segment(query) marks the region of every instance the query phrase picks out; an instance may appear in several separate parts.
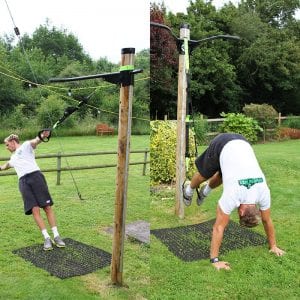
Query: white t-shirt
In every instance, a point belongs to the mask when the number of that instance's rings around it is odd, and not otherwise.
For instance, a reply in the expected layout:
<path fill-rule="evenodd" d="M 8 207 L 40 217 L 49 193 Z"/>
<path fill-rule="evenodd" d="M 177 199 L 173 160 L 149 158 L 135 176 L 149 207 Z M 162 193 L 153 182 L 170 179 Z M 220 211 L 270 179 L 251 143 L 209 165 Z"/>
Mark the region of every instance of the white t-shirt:
<path fill-rule="evenodd" d="M 223 188 L 223 192 L 219 201 L 219 205 L 225 214 L 229 214 L 236 208 L 240 206 L 240 204 L 257 204 L 262 211 L 270 208 L 270 191 L 266 183 L 265 177 L 259 165 L 253 150 L 249 143 L 243 140 L 232 140 L 225 145 L 220 154 L 220 164 L 222 172 Z"/>
<path fill-rule="evenodd" d="M 26 141 L 13 153 L 8 163 L 12 167 L 14 167 L 18 177 L 19 178 L 27 174 L 31 173 L 35 171 L 39 171 L 40 169 L 37 164 L 35 160 L 35 154 L 31 144 L 29 141 Z"/>

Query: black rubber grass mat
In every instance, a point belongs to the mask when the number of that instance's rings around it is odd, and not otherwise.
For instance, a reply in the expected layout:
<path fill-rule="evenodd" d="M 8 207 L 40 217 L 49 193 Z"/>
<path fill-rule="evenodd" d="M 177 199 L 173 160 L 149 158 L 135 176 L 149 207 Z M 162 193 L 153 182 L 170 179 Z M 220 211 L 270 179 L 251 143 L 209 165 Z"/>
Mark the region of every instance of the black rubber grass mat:
<path fill-rule="evenodd" d="M 58 248 L 53 245 L 54 249 L 50 251 L 44 251 L 42 244 L 22 248 L 13 251 L 13 253 L 18 255 L 27 261 L 31 262 L 34 265 L 45 270 L 56 277 L 63 279 L 75 276 L 84 275 L 96 271 L 96 270 L 110 265 L 111 261 L 111 254 L 105 251 L 95 247 L 87 245 L 69 238 L 65 238 L 66 248 Z"/>
<path fill-rule="evenodd" d="M 184 261 L 191 261 L 204 259 L 208 259 L 210 256 L 210 244 L 212 233 L 212 229 L 215 219 L 203 223 L 173 228 L 157 229 L 151 231 L 151 233 L 164 243 L 172 253 Z M 230 221 L 226 229 L 225 228 L 222 244 L 220 250 L 220 254 L 224 254 L 230 250 L 241 249 L 250 246 L 264 245 L 268 242 L 265 237 L 247 228 L 243 228 L 238 224 L 232 221 Z"/>

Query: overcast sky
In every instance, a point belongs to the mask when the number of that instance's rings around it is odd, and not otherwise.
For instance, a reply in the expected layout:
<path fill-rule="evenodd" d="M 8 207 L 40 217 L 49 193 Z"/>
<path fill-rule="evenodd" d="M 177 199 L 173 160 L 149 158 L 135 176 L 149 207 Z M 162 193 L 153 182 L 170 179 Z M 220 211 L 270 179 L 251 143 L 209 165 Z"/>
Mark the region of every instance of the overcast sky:
<path fill-rule="evenodd" d="M 94 59 L 98 59 L 101 57 L 107 57 L 109 61 L 116 63 L 120 61 L 122 48 L 131 47 L 135 48 L 136 52 L 150 47 L 149 38 L 149 10 L 150 4 L 149 0 L 84 0 L 86 1 L 66 0 L 0 0 L 0 35 L 7 34 L 12 34 L 14 26 L 7 8 L 7 2 L 16 25 L 22 34 L 26 33 L 31 35 L 36 28 L 45 23 L 47 18 L 50 20 L 50 24 L 60 29 L 66 29 L 77 37 L 86 52 Z"/>

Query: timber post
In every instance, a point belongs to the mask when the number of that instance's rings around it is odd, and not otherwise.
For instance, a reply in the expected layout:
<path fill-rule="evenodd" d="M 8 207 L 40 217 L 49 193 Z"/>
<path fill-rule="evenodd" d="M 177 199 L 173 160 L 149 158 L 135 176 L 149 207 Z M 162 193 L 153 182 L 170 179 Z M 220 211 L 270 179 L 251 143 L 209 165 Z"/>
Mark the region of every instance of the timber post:
<path fill-rule="evenodd" d="M 113 245 L 111 267 L 111 280 L 113 285 L 123 286 L 123 254 L 124 250 L 125 228 L 127 197 L 128 176 L 129 166 L 130 141 L 131 131 L 132 109 L 134 76 L 131 71 L 133 71 L 135 48 L 123 48 L 121 52 L 121 65 L 120 69 L 121 75 L 120 100 L 119 111 L 118 138 L 118 157 L 116 181 L 115 206 L 114 222 Z"/>
<path fill-rule="evenodd" d="M 184 42 L 181 46 L 179 57 L 178 78 L 178 91 L 177 114 L 177 134 L 176 157 L 176 203 L 175 210 L 176 214 L 180 219 L 184 218 L 184 207 L 182 191 L 182 186 L 184 182 L 186 173 L 185 159 L 186 143 L 186 120 L 187 98 L 187 73 L 189 69 L 188 49 L 187 45 L 190 38 L 190 30 L 188 24 L 183 24 L 180 29 L 180 38 L 184 40 Z"/>

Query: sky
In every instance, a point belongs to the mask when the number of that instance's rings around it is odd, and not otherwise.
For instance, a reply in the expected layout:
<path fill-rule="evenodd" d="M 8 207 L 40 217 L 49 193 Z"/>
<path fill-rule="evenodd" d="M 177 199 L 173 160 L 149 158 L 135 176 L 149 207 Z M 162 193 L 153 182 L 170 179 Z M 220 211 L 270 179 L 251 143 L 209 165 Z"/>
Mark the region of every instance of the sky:
<path fill-rule="evenodd" d="M 96 60 L 102 57 L 106 57 L 110 62 L 119 63 L 121 56 L 121 48 L 134 47 L 137 52 L 150 47 L 149 35 L 150 33 L 149 19 L 150 21 L 149 10 L 150 4 L 149 0 L 87 0 L 83 1 L 69 0 L 0 0 L 0 36 L 14 33 L 14 26 L 9 12 L 7 6 L 8 5 L 15 24 L 20 29 L 21 36 L 25 33 L 30 35 L 41 25 L 46 24 L 46 19 L 49 19 L 51 25 L 59 29 L 65 29 L 76 36 L 83 47 L 84 51 Z"/>

